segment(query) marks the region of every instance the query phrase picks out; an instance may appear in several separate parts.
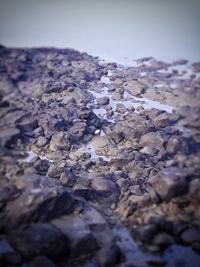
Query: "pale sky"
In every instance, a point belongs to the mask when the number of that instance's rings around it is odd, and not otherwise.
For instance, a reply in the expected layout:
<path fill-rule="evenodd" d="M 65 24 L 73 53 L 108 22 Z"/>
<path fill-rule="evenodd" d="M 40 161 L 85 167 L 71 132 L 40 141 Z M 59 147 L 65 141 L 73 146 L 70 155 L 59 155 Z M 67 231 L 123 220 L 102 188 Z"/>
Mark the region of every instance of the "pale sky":
<path fill-rule="evenodd" d="M 77 49 L 81 51 L 85 51 L 95 56 L 99 56 L 108 60 L 114 60 L 119 61 L 126 57 L 133 59 L 139 58 L 145 56 L 153 56 L 159 59 L 169 60 L 184 58 L 194 61 L 200 60 L 200 0 L 0 0 L 0 43 L 4 45 L 18 47 L 52 46 L 59 47 L 69 47 Z"/>

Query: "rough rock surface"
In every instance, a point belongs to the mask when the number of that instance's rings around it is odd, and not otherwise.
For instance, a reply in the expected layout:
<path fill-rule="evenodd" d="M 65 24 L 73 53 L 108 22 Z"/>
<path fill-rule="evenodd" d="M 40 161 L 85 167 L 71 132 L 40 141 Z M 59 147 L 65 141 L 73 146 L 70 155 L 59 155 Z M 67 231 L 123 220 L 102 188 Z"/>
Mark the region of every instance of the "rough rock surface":
<path fill-rule="evenodd" d="M 134 66 L 125 67 L 114 63 L 103 63 L 98 58 L 70 49 L 39 48 L 35 49 L 12 49 L 0 46 L 0 266 L 6 266 L 91 267 L 166 266 L 192 266 L 187 264 L 189 256 L 194 267 L 200 266 L 200 193 L 200 170 L 199 166 L 200 152 L 200 62 L 190 64 L 185 60 L 178 60 L 171 63 L 162 62 L 151 57 L 137 60 Z M 181 256 L 176 257 L 181 248 Z"/>

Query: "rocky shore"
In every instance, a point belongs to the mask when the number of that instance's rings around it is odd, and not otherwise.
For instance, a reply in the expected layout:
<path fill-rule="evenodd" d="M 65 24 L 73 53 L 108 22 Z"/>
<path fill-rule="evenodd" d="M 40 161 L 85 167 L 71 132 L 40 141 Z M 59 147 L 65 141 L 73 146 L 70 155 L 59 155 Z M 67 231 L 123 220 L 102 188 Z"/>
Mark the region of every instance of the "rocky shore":
<path fill-rule="evenodd" d="M 118 64 L 105 62 L 96 57 L 70 49 L 41 48 L 33 49 L 13 49 L 0 46 L 0 199 L 0 266 L 47 267 L 121 267 L 188 266 L 195 267 L 200 266 L 200 107 L 200 62 L 190 63 L 183 59 L 167 64 L 150 57 L 134 61 L 132 66 L 122 66 Z"/>

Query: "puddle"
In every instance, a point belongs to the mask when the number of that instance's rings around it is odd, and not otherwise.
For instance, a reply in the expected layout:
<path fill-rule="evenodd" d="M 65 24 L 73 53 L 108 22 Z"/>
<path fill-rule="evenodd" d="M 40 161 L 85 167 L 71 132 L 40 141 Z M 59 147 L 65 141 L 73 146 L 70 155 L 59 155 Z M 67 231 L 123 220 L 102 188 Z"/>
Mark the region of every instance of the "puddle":
<path fill-rule="evenodd" d="M 116 237 L 117 243 L 121 250 L 125 256 L 125 260 L 126 264 L 132 264 L 135 266 L 147 266 L 147 262 L 148 260 L 157 259 L 157 257 L 152 256 L 146 253 L 143 253 L 138 247 L 136 243 L 132 238 L 127 228 L 120 224 L 120 225 L 115 226 L 113 229 L 114 236 Z"/>
<path fill-rule="evenodd" d="M 193 251 L 190 247 L 185 247 L 177 245 L 172 245 L 164 252 L 163 259 L 166 260 L 167 264 L 166 263 L 165 267 L 173 267 L 171 266 L 180 267 L 199 267 L 200 265 L 200 255 L 199 255 Z"/>
<path fill-rule="evenodd" d="M 29 151 L 27 151 L 28 156 L 27 157 L 23 159 L 19 159 L 18 162 L 21 162 L 24 163 L 22 162 L 27 163 L 33 162 L 31 161 L 36 157 L 40 158 L 42 160 L 46 160 L 50 162 L 53 162 L 53 160 L 51 160 L 44 156 L 41 156 L 37 154 L 31 150 Z"/>
<path fill-rule="evenodd" d="M 107 117 L 107 112 L 105 108 L 104 107 L 94 108 L 93 111 L 100 119 L 104 119 L 106 120 L 114 123 L 114 117 L 116 113 L 117 104 L 123 104 L 127 109 L 133 107 L 135 108 L 135 113 L 140 113 L 137 110 L 138 107 L 142 107 L 145 109 L 151 109 L 155 108 L 156 109 L 165 111 L 169 113 L 173 112 L 174 107 L 170 106 L 169 105 L 160 103 L 160 102 L 143 97 L 139 97 L 133 96 L 127 92 L 124 92 L 124 98 L 121 100 L 114 100 L 113 101 L 112 96 L 108 90 L 108 87 L 104 86 L 100 92 L 89 90 L 87 91 L 90 93 L 95 97 L 94 103 L 97 104 L 97 99 L 106 96 L 107 98 L 108 96 L 110 101 L 109 104 L 112 108 L 115 114 L 111 116 L 111 118 Z M 111 82 L 108 76 L 102 76 L 101 81 L 105 84 L 107 84 L 112 83 Z M 158 84 L 157 86 L 162 86 L 162 84 Z M 112 75 L 112 72 L 110 72 L 109 75 Z"/>

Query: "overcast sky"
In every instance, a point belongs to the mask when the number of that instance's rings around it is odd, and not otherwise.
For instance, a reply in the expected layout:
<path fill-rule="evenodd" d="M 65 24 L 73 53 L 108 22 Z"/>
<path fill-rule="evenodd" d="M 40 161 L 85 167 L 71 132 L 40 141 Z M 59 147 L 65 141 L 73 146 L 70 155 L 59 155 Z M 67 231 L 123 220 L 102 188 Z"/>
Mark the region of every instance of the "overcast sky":
<path fill-rule="evenodd" d="M 123 57 L 134 58 L 138 58 L 144 56 L 154 56 L 160 59 L 171 60 L 181 58 L 186 58 L 193 61 L 200 60 L 200 0 L 0 0 L 0 43 L 9 46 L 22 47 L 45 46 L 70 47 L 96 55 L 108 59 L 120 61 Z"/>

